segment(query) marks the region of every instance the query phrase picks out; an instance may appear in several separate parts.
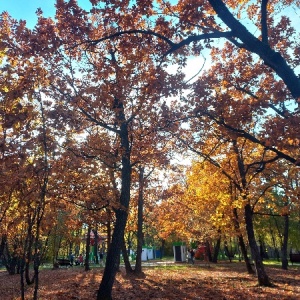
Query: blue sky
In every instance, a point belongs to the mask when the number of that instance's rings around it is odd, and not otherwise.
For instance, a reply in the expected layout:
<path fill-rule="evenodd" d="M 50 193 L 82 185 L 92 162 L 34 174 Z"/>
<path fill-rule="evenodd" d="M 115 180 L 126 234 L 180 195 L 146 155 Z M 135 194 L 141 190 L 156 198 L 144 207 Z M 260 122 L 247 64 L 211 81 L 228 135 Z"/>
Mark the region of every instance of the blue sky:
<path fill-rule="evenodd" d="M 55 12 L 55 6 L 56 0 L 0 0 L 0 13 L 7 11 L 13 18 L 18 20 L 23 19 L 21 20 L 26 20 L 28 27 L 33 28 L 36 23 L 37 19 L 36 12 L 37 8 L 41 8 L 43 12 L 45 17 L 54 16 Z M 79 0 L 78 2 L 81 7 L 90 7 L 90 4 L 89 0 Z"/>

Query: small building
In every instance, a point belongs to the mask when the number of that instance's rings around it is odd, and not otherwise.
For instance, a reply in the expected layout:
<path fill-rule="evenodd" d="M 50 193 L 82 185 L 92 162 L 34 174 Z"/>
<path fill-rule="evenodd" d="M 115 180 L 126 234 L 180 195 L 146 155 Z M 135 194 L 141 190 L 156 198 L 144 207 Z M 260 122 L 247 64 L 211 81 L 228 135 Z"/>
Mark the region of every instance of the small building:
<path fill-rule="evenodd" d="M 175 262 L 182 262 L 186 261 L 187 252 L 186 245 L 184 242 L 175 242 L 177 243 L 173 243 L 173 247 L 174 259 Z"/>

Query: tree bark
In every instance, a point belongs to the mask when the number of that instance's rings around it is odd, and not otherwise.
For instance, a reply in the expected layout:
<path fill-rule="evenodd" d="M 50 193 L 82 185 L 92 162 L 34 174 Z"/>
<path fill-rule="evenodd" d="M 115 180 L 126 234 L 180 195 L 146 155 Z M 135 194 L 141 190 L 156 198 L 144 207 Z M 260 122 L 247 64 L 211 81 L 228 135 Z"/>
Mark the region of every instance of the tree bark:
<path fill-rule="evenodd" d="M 95 264 L 99 264 L 98 249 L 98 232 L 96 228 L 93 232 L 94 232 L 95 240 L 94 246 L 94 250 Z"/>
<path fill-rule="evenodd" d="M 212 263 L 212 255 L 209 241 L 207 239 L 205 243 L 206 248 L 206 252 L 205 255 L 210 263 L 211 261 Z"/>
<path fill-rule="evenodd" d="M 250 274 L 254 274 L 254 271 L 251 265 L 251 263 L 247 253 L 247 249 L 245 244 L 244 239 L 241 233 L 240 232 L 240 224 L 238 220 L 238 215 L 237 210 L 235 207 L 233 210 L 234 219 L 233 222 L 234 222 L 234 226 L 235 230 L 236 230 L 240 248 L 241 251 L 246 265 L 247 271 Z"/>
<path fill-rule="evenodd" d="M 287 252 L 288 241 L 289 223 L 289 215 L 287 214 L 283 216 L 284 218 L 284 232 L 283 236 L 282 251 L 282 269 L 287 270 L 288 268 L 288 250 Z"/>
<path fill-rule="evenodd" d="M 92 226 L 88 225 L 87 235 L 86 242 L 86 250 L 85 248 L 86 253 L 84 265 L 85 265 L 85 271 L 89 271 L 90 269 L 89 263 L 90 255 L 90 239 L 91 227 Z"/>
<path fill-rule="evenodd" d="M 116 116 L 120 123 L 120 136 L 122 152 L 122 160 L 121 181 L 120 208 L 116 209 L 116 218 L 115 225 L 112 237 L 112 241 L 107 254 L 106 264 L 104 272 L 97 295 L 97 300 L 108 300 L 112 299 L 112 289 L 116 274 L 119 267 L 119 260 L 122 243 L 128 215 L 127 210 L 129 206 L 130 198 L 131 172 L 130 153 L 130 149 L 128 133 L 128 125 L 125 118 L 123 103 L 119 99 L 115 99 Z"/>
<path fill-rule="evenodd" d="M 123 260 L 124 260 L 125 268 L 127 274 L 133 273 L 133 270 L 129 261 L 129 258 L 128 253 L 126 247 L 125 239 L 123 238 L 122 248 Z"/>
<path fill-rule="evenodd" d="M 253 221 L 253 215 L 251 207 L 249 203 L 247 203 L 244 208 L 245 212 L 245 217 L 246 229 L 249 243 L 253 260 L 254 260 L 255 265 L 257 274 L 258 284 L 261 286 L 272 286 L 272 285 L 265 271 L 258 247 L 255 239 Z"/>
<path fill-rule="evenodd" d="M 138 205 L 138 224 L 137 235 L 137 251 L 136 255 L 135 272 L 137 274 L 141 274 L 142 272 L 142 261 L 141 256 L 142 256 L 143 236 L 143 214 L 144 200 L 143 196 L 144 182 L 144 168 L 140 166 L 139 171 L 139 184 Z"/>
<path fill-rule="evenodd" d="M 221 237 L 220 236 L 217 240 L 217 242 L 214 248 L 214 251 L 213 255 L 212 260 L 213 263 L 217 263 L 218 259 L 218 255 L 220 250 L 221 241 Z"/>

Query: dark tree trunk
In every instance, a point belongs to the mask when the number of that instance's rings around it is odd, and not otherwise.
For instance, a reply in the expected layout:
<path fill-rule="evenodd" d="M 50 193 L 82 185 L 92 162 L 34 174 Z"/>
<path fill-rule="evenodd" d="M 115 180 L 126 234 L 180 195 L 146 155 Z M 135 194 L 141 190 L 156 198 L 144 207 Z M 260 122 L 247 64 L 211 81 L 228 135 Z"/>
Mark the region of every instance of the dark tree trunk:
<path fill-rule="evenodd" d="M 206 248 L 206 256 L 208 259 L 208 261 L 212 262 L 212 255 L 209 241 L 207 241 L 205 242 Z"/>
<path fill-rule="evenodd" d="M 111 222 L 111 211 L 112 210 L 108 209 L 107 208 L 108 220 L 106 224 L 107 232 L 107 251 L 109 248 L 111 243 L 112 237 Z"/>
<path fill-rule="evenodd" d="M 213 263 L 217 263 L 218 259 L 218 255 L 220 250 L 221 241 L 221 237 L 219 237 L 215 246 L 214 247 L 214 251 L 213 255 L 212 260 Z"/>
<path fill-rule="evenodd" d="M 25 262 L 23 258 L 21 262 L 20 275 L 20 288 L 21 296 L 21 300 L 25 300 L 25 289 L 24 276 L 24 272 Z"/>
<path fill-rule="evenodd" d="M 139 184 L 138 205 L 138 215 L 137 242 L 137 249 L 135 267 L 135 273 L 137 274 L 141 274 L 142 272 L 142 256 L 143 236 L 143 219 L 144 199 L 143 195 L 144 187 L 144 168 L 140 166 L 139 171 Z"/>
<path fill-rule="evenodd" d="M 253 215 L 251 207 L 249 203 L 245 205 L 245 217 L 246 229 L 248 237 L 248 239 L 251 251 L 252 257 L 254 260 L 256 270 L 257 274 L 258 284 L 261 286 L 272 286 L 272 285 L 265 271 L 265 270 L 259 251 L 255 238 L 254 232 L 253 221 Z"/>
<path fill-rule="evenodd" d="M 106 263 L 103 276 L 97 296 L 97 300 L 112 300 L 111 294 L 114 281 L 116 273 L 119 267 L 119 263 L 120 251 L 122 242 L 124 235 L 124 231 L 126 224 L 127 219 L 127 215 L 126 211 L 119 209 L 116 213 L 116 221 L 114 231 L 112 237 L 112 241 L 107 254 Z"/>
<path fill-rule="evenodd" d="M 280 261 L 279 253 L 276 243 L 274 232 L 272 228 L 272 225 L 270 219 L 269 220 L 269 225 L 270 223 L 269 229 L 270 227 L 270 232 L 272 240 L 273 247 L 275 250 L 274 249 L 275 255 L 277 260 Z M 274 215 L 273 218 L 275 218 Z M 275 222 L 276 224 L 276 221 Z"/>
<path fill-rule="evenodd" d="M 288 241 L 289 223 L 289 215 L 287 214 L 285 215 L 284 216 L 284 231 L 283 235 L 282 252 L 282 269 L 287 270 L 288 268 L 288 253 L 287 249 L 288 245 Z"/>
<path fill-rule="evenodd" d="M 160 255 L 160 259 L 162 259 L 164 255 L 165 249 L 165 240 L 163 239 L 161 240 Z"/>
<path fill-rule="evenodd" d="M 233 214 L 234 218 L 233 219 L 234 227 L 237 233 L 239 244 L 240 249 L 246 265 L 247 271 L 249 274 L 253 274 L 255 273 L 251 265 L 251 263 L 247 253 L 247 249 L 245 244 L 244 239 L 241 233 L 240 232 L 240 223 L 239 223 L 237 210 L 235 207 L 233 210 Z"/>
<path fill-rule="evenodd" d="M 18 259 L 15 253 L 10 253 L 7 240 L 7 236 L 5 234 L 1 236 L 0 253 L 0 257 L 2 257 L 2 261 L 6 268 L 7 272 L 11 275 L 15 275 L 16 273 L 16 268 L 18 261 Z"/>
<path fill-rule="evenodd" d="M 89 263 L 90 255 L 90 239 L 91 227 L 89 224 L 88 228 L 86 242 L 86 250 L 85 248 L 86 253 L 84 265 L 85 265 L 85 271 L 89 271 L 90 269 Z"/>
<path fill-rule="evenodd" d="M 125 239 L 123 237 L 122 249 L 122 253 L 125 266 L 126 273 L 128 274 L 133 273 L 133 270 L 130 263 L 128 253 L 126 247 Z"/>
<path fill-rule="evenodd" d="M 247 249 L 245 244 L 244 239 L 242 235 L 239 235 L 238 238 L 240 248 L 242 255 L 244 259 L 248 274 L 254 274 L 255 272 L 252 267 L 251 262 L 248 256 Z"/>
<path fill-rule="evenodd" d="M 119 99 L 115 99 L 116 116 L 120 123 L 120 135 L 122 151 L 122 160 L 121 181 L 120 208 L 116 209 L 116 218 L 115 225 L 112 237 L 112 241 L 107 254 L 106 264 L 103 275 L 97 295 L 97 300 L 112 300 L 112 289 L 116 274 L 119 267 L 119 258 L 127 220 L 127 210 L 129 206 L 130 198 L 131 173 L 130 152 L 127 123 L 125 117 L 123 104 Z"/>
<path fill-rule="evenodd" d="M 98 248 L 98 242 L 99 238 L 98 237 L 98 232 L 96 228 L 93 232 L 94 232 L 95 239 L 94 246 L 94 250 L 95 264 L 99 264 Z"/>
<path fill-rule="evenodd" d="M 36 248 L 36 251 L 34 255 L 34 280 L 34 292 L 33 299 L 36 300 L 38 299 L 38 295 L 39 281 L 39 270 L 40 262 L 41 258 L 40 253 Z"/>
<path fill-rule="evenodd" d="M 256 241 L 254 231 L 253 218 L 253 214 L 252 209 L 250 203 L 248 199 L 246 174 L 247 172 L 244 163 L 243 158 L 238 148 L 237 141 L 233 139 L 233 147 L 237 157 L 238 166 L 239 172 L 241 179 L 241 185 L 239 188 L 241 193 L 243 193 L 243 200 L 245 204 L 244 209 L 244 215 L 248 240 L 251 251 L 252 259 L 253 257 L 255 265 L 257 276 L 259 286 L 272 286 L 272 285 L 265 271 Z"/>

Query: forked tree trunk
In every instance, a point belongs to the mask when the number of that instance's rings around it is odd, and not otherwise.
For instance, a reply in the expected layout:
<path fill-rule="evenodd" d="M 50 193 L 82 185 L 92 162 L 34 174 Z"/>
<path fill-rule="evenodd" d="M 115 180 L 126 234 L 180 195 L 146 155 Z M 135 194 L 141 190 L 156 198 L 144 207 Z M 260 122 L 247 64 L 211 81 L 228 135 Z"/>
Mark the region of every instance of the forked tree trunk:
<path fill-rule="evenodd" d="M 3 234 L 1 238 L 0 251 L 0 257 L 2 257 L 2 263 L 5 265 L 6 269 L 10 275 L 15 275 L 16 271 L 17 262 L 18 262 L 17 256 L 13 253 L 11 254 L 8 246 L 7 235 L 5 234 Z"/>
<path fill-rule="evenodd" d="M 246 246 L 242 235 L 240 232 L 240 223 L 239 223 L 237 210 L 235 207 L 233 210 L 234 220 L 233 219 L 234 224 L 234 227 L 237 233 L 237 235 L 241 252 L 244 259 L 247 270 L 247 271 L 249 274 L 253 274 L 255 273 L 251 265 L 250 259 L 249 259 Z"/>
<path fill-rule="evenodd" d="M 248 237 L 248 239 L 251 251 L 252 257 L 254 261 L 257 275 L 258 283 L 261 286 L 272 286 L 272 285 L 265 271 L 265 269 L 259 251 L 255 238 L 254 232 L 253 219 L 253 215 L 251 207 L 249 203 L 245 205 L 245 215 L 246 229 Z"/>
<path fill-rule="evenodd" d="M 244 259 L 248 274 L 254 274 L 255 272 L 252 267 L 251 262 L 248 256 L 247 249 L 245 244 L 244 239 L 242 235 L 239 235 L 238 237 L 240 249 L 243 257 Z"/>

